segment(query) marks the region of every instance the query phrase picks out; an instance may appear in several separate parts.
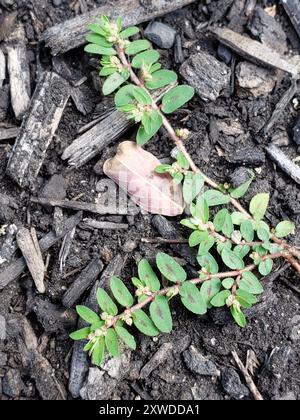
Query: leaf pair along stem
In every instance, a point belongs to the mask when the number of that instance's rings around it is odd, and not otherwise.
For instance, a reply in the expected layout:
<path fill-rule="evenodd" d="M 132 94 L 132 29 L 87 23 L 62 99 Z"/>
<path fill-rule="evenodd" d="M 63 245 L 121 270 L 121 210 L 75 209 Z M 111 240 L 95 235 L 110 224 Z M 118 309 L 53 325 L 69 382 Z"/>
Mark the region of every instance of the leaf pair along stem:
<path fill-rule="evenodd" d="M 178 291 L 179 293 L 179 288 L 183 283 L 179 282 L 173 286 L 167 287 L 157 292 L 153 292 L 148 298 L 132 307 L 121 314 L 112 318 L 110 325 L 107 325 L 107 328 L 113 327 L 121 320 L 126 316 L 134 314 L 137 311 L 144 308 L 153 302 L 157 296 L 165 296 L 169 294 L 174 288 L 178 287 Z M 257 267 L 257 265 L 253 263 L 254 264 L 249 265 L 243 269 L 225 272 L 214 274 L 208 274 L 199 278 L 189 280 L 187 281 L 195 285 L 202 284 L 213 279 L 219 279 L 234 278 L 237 280 L 241 278 L 242 274 L 246 272 L 250 272 L 254 271 Z M 262 261 L 265 261 L 269 259 L 274 260 L 282 258 L 285 258 L 287 254 L 283 251 L 278 253 L 270 254 L 262 257 Z"/>
<path fill-rule="evenodd" d="M 130 63 L 127 59 L 124 49 L 117 45 L 116 51 L 123 66 L 129 71 L 131 80 L 135 85 L 146 90 L 152 99 L 152 107 L 159 113 L 162 118 L 163 124 L 173 142 L 182 153 L 189 164 L 191 169 L 195 173 L 201 173 L 204 179 L 205 183 L 214 189 L 220 190 L 219 185 L 214 181 L 203 173 L 196 165 L 187 150 L 181 138 L 176 133 L 174 129 L 166 117 L 161 111 L 160 108 L 153 99 L 151 94 L 145 86 L 145 84 L 139 78 L 134 71 Z M 287 251 L 280 256 L 285 258 L 300 276 L 300 251 L 294 247 L 279 239 L 274 234 L 270 237 L 275 243 L 283 247 Z M 230 202 L 235 209 L 246 216 L 249 220 L 253 220 L 252 216 L 249 213 L 236 199 L 230 196 Z"/>

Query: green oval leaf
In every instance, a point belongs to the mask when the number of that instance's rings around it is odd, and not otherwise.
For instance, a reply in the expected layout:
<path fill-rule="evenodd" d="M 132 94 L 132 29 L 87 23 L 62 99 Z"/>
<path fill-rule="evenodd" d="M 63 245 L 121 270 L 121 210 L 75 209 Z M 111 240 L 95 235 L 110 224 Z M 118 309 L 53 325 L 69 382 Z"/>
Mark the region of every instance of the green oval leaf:
<path fill-rule="evenodd" d="M 183 282 L 187 280 L 187 275 L 184 269 L 177 263 L 175 259 L 164 253 L 159 253 L 156 258 L 157 267 L 164 277 L 170 281 L 175 283 L 179 282 Z"/>
<path fill-rule="evenodd" d="M 152 103 L 152 99 L 148 92 L 144 89 L 139 87 L 135 87 L 132 91 L 132 94 L 136 101 L 142 105 L 151 105 Z M 156 110 L 155 112 L 157 112 Z"/>
<path fill-rule="evenodd" d="M 227 278 L 222 281 L 222 286 L 225 288 L 223 289 L 231 290 L 234 284 L 235 280 L 232 278 Z"/>
<path fill-rule="evenodd" d="M 209 253 L 205 254 L 207 255 L 197 257 L 197 260 L 202 269 L 206 269 L 207 272 L 213 274 L 217 274 L 219 271 L 219 267 L 217 262 L 215 258 Z"/>
<path fill-rule="evenodd" d="M 218 212 L 214 218 L 214 226 L 216 231 L 218 232 L 222 231 L 226 218 L 229 213 L 227 209 L 223 209 L 219 211 Z"/>
<path fill-rule="evenodd" d="M 201 287 L 200 292 L 208 308 L 212 307 L 211 306 L 210 302 L 214 296 L 215 296 L 220 292 L 221 288 L 221 281 L 218 279 L 213 279 L 215 278 L 212 279 L 204 282 Z"/>
<path fill-rule="evenodd" d="M 138 267 L 138 272 L 139 276 L 142 281 L 152 292 L 156 292 L 160 290 L 161 285 L 159 280 L 156 274 L 147 260 L 144 259 L 139 262 Z"/>
<path fill-rule="evenodd" d="M 231 295 L 231 293 L 229 290 L 225 290 L 218 293 L 218 294 L 214 296 L 210 302 L 213 307 L 217 307 L 219 308 L 225 306 L 228 299 Z"/>
<path fill-rule="evenodd" d="M 254 239 L 254 230 L 251 221 L 247 220 L 246 220 L 241 223 L 240 231 L 242 235 L 243 238 L 248 242 L 252 242 Z"/>
<path fill-rule="evenodd" d="M 236 255 L 233 251 L 230 250 L 225 248 L 225 250 L 224 248 L 221 255 L 222 257 L 222 259 L 226 266 L 233 270 L 240 270 L 245 268 L 245 265 L 242 259 Z"/>
<path fill-rule="evenodd" d="M 70 334 L 70 338 L 75 341 L 86 340 L 90 333 L 90 328 L 88 327 L 81 329 Z"/>
<path fill-rule="evenodd" d="M 150 65 L 155 63 L 159 60 L 160 56 L 160 54 L 155 50 L 148 50 L 150 51 L 143 52 L 135 56 L 132 60 L 132 67 L 138 69 L 142 68 L 145 64 L 145 66 Z"/>
<path fill-rule="evenodd" d="M 143 310 L 138 310 L 134 312 L 133 317 L 134 324 L 139 331 L 148 336 L 155 336 L 159 335 L 159 331 L 155 326 L 151 319 L 148 316 Z"/>
<path fill-rule="evenodd" d="M 139 129 L 137 135 L 137 144 L 141 146 L 145 145 L 159 130 L 162 126 L 163 122 L 161 115 L 155 110 L 154 109 L 148 117 L 148 122 L 146 127 L 142 124 Z M 144 122 L 145 124 L 145 119 Z"/>
<path fill-rule="evenodd" d="M 192 247 L 199 245 L 201 242 L 207 240 L 209 235 L 207 231 L 202 231 L 196 230 L 190 235 L 189 240 L 189 246 Z"/>
<path fill-rule="evenodd" d="M 253 181 L 254 177 L 252 175 L 251 179 L 250 179 L 235 189 L 231 190 L 230 194 L 232 198 L 239 199 L 243 197 L 247 192 Z"/>
<path fill-rule="evenodd" d="M 254 197 L 253 198 L 250 203 L 250 212 L 253 216 L 256 221 L 259 221 L 263 219 L 267 210 L 269 203 L 270 195 L 267 193 L 262 193 L 258 194 Z"/>
<path fill-rule="evenodd" d="M 227 204 L 230 202 L 230 197 L 226 195 L 219 191 L 215 190 L 207 190 L 204 195 L 205 200 L 206 200 L 209 207 L 214 206 L 222 205 Z"/>
<path fill-rule="evenodd" d="M 232 306 L 231 305 L 230 310 L 232 315 L 235 321 L 241 328 L 245 328 L 247 324 L 246 318 L 242 311 L 237 309 L 236 307 Z"/>
<path fill-rule="evenodd" d="M 203 195 L 197 198 L 196 206 L 192 203 L 190 208 L 192 216 L 196 218 L 201 220 L 203 223 L 207 223 L 209 220 L 210 213 L 208 204 Z"/>
<path fill-rule="evenodd" d="M 240 226 L 243 221 L 248 220 L 249 220 L 249 218 L 246 214 L 239 212 L 233 212 L 232 215 L 232 220 L 234 224 Z"/>
<path fill-rule="evenodd" d="M 135 55 L 141 52 L 150 48 L 151 48 L 151 44 L 149 41 L 145 40 L 135 40 L 137 41 L 132 41 L 125 51 L 127 55 Z"/>
<path fill-rule="evenodd" d="M 252 294 L 244 290 L 240 289 L 238 289 L 236 294 L 239 299 L 240 297 L 240 303 L 243 305 L 248 304 L 248 306 L 252 307 L 253 305 L 257 303 L 257 298 Z M 243 307 L 245 307 L 244 305 Z"/>
<path fill-rule="evenodd" d="M 90 324 L 92 324 L 101 320 L 100 318 L 95 312 L 88 308 L 84 306 L 80 306 L 80 305 L 76 307 L 76 310 L 79 316 L 85 321 Z"/>
<path fill-rule="evenodd" d="M 253 273 L 249 271 L 245 271 L 242 275 L 242 278 L 238 283 L 240 289 L 252 294 L 257 295 L 263 293 L 263 288 L 261 284 L 257 278 Z"/>
<path fill-rule="evenodd" d="M 117 307 L 111 298 L 104 289 L 100 288 L 98 288 L 97 293 L 97 301 L 99 306 L 102 311 L 109 314 L 109 315 L 116 316 L 118 313 L 118 309 Z"/>
<path fill-rule="evenodd" d="M 177 74 L 173 71 L 167 70 L 160 70 L 152 74 L 152 79 L 147 82 L 146 83 L 146 88 L 152 90 L 161 88 L 174 83 L 176 82 L 178 78 Z"/>
<path fill-rule="evenodd" d="M 84 48 L 85 52 L 93 54 L 109 56 L 115 55 L 117 54 L 115 49 L 113 48 L 107 48 L 100 45 L 93 44 L 89 44 Z"/>
<path fill-rule="evenodd" d="M 229 212 L 228 212 L 225 217 L 225 220 L 222 229 L 223 234 L 228 238 L 230 238 L 234 231 L 234 226 L 232 220 L 232 218 Z"/>
<path fill-rule="evenodd" d="M 133 305 L 134 301 L 134 300 L 130 292 L 126 286 L 123 282 L 123 281 L 116 277 L 112 277 L 110 283 L 110 287 L 113 294 L 118 303 L 123 306 L 129 308 Z"/>
<path fill-rule="evenodd" d="M 151 318 L 156 327 L 162 332 L 166 333 L 170 333 L 172 330 L 172 318 L 167 298 L 164 296 L 156 296 L 155 300 L 150 304 L 150 308 L 149 309 Z"/>
<path fill-rule="evenodd" d="M 193 172 L 188 172 L 185 176 L 183 187 L 183 193 L 184 199 L 187 204 L 191 204 L 195 198 L 199 195 L 204 185 L 204 179 L 203 174 L 199 173 L 194 174 Z"/>
<path fill-rule="evenodd" d="M 108 36 L 107 35 L 107 33 L 103 30 L 101 26 L 97 24 L 90 24 L 86 26 L 88 27 L 87 28 L 91 31 L 96 34 L 98 34 L 104 37 Z"/>
<path fill-rule="evenodd" d="M 198 254 L 199 256 L 203 256 L 207 254 L 214 245 L 215 243 L 215 238 L 212 236 L 208 236 L 207 238 L 200 243 Z"/>
<path fill-rule="evenodd" d="M 182 85 L 174 88 L 170 91 L 163 97 L 162 104 L 162 111 L 167 114 L 171 114 L 172 113 L 176 110 L 180 108 L 193 98 L 195 91 L 191 86 L 186 85 Z"/>
<path fill-rule="evenodd" d="M 108 77 L 104 83 L 103 88 L 103 95 L 107 96 L 111 94 L 112 93 L 125 82 L 125 79 L 117 72 L 114 73 Z"/>
<path fill-rule="evenodd" d="M 135 339 L 125 328 L 118 324 L 117 324 L 115 328 L 115 330 L 120 339 L 131 349 L 134 350 L 136 350 L 136 343 Z"/>
<path fill-rule="evenodd" d="M 104 359 L 105 351 L 105 341 L 104 337 L 100 337 L 97 342 L 93 348 L 92 357 L 92 363 L 97 366 L 100 367 Z"/>
<path fill-rule="evenodd" d="M 120 356 L 120 352 L 119 347 L 117 334 L 113 328 L 109 328 L 111 329 L 108 329 L 106 334 L 105 337 L 105 344 L 107 349 L 109 353 L 112 357 L 118 357 Z"/>
<path fill-rule="evenodd" d="M 261 275 L 266 276 L 271 273 L 273 266 L 273 260 L 269 258 L 260 263 L 258 268 Z"/>
<path fill-rule="evenodd" d="M 277 238 L 282 238 L 286 237 L 291 234 L 294 234 L 295 232 L 295 224 L 289 221 L 282 221 L 276 226 L 275 230 L 275 234 Z"/>
<path fill-rule="evenodd" d="M 102 36 L 98 34 L 97 34 L 92 33 L 87 35 L 86 39 L 89 43 L 98 45 L 105 48 L 112 48 L 113 44 L 109 42 Z"/>
<path fill-rule="evenodd" d="M 183 305 L 190 311 L 195 314 L 202 315 L 206 313 L 207 311 L 207 306 L 204 299 L 199 290 L 193 283 L 189 282 L 185 282 L 180 288 L 179 291 Z"/>
<path fill-rule="evenodd" d="M 257 231 L 257 235 L 259 239 L 265 242 L 269 241 L 270 237 L 270 235 L 269 231 L 263 228 L 259 228 Z"/>
<path fill-rule="evenodd" d="M 123 39 L 129 39 L 127 38 L 131 37 L 140 32 L 139 28 L 137 27 L 129 27 L 121 32 L 120 35 Z"/>

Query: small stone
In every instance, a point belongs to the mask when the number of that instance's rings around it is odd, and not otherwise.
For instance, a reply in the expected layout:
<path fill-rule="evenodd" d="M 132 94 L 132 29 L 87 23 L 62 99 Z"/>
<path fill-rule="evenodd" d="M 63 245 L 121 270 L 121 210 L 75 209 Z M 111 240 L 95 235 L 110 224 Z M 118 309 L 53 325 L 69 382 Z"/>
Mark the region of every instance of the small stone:
<path fill-rule="evenodd" d="M 247 96 L 248 92 L 250 92 L 254 98 L 263 96 L 264 97 L 273 91 L 276 81 L 276 77 L 274 71 L 273 71 L 257 66 L 254 64 L 245 61 L 238 64 L 236 71 L 237 83 L 239 88 L 238 91 L 238 95 L 241 97 Z"/>
<path fill-rule="evenodd" d="M 6 366 L 8 359 L 8 357 L 6 353 L 2 352 L 0 352 L 0 368 L 2 368 Z"/>
<path fill-rule="evenodd" d="M 170 26 L 160 22 L 154 21 L 149 24 L 144 33 L 145 37 L 146 38 L 157 45 L 159 48 L 168 49 L 172 48 L 174 44 L 176 35 L 176 31 Z"/>
<path fill-rule="evenodd" d="M 50 179 L 44 186 L 40 194 L 40 197 L 51 199 L 63 200 L 66 196 L 66 191 L 67 185 L 66 181 L 62 175 L 53 175 Z"/>
<path fill-rule="evenodd" d="M 6 338 L 6 321 L 4 317 L 0 315 L 0 340 L 5 340 Z"/>
<path fill-rule="evenodd" d="M 241 135 L 245 134 L 244 130 L 241 124 L 238 120 L 228 119 L 220 120 L 219 118 L 216 122 L 218 130 L 227 136 L 232 136 L 237 137 Z"/>
<path fill-rule="evenodd" d="M 213 376 L 220 377 L 220 372 L 217 368 L 215 364 L 207 358 L 202 355 L 194 346 L 190 346 L 190 348 L 183 353 L 183 356 L 185 363 L 190 370 L 195 373 L 204 376 Z"/>
<path fill-rule="evenodd" d="M 62 4 L 62 0 L 52 0 L 53 6 L 56 7 L 60 7 Z"/>
<path fill-rule="evenodd" d="M 228 48 L 227 47 L 220 43 L 218 47 L 217 53 L 219 58 L 228 65 L 231 63 L 233 55 L 232 56 L 232 51 Z"/>
<path fill-rule="evenodd" d="M 126 350 L 122 352 L 121 356 L 116 358 L 112 358 L 110 357 L 105 360 L 101 367 L 104 371 L 106 371 L 108 375 L 112 378 L 119 380 L 119 381 L 126 377 L 129 371 L 130 371 L 131 357 L 131 352 L 128 348 Z"/>
<path fill-rule="evenodd" d="M 134 251 L 137 247 L 137 242 L 132 240 L 127 240 L 129 241 L 126 241 L 123 247 L 124 252 L 129 253 Z"/>
<path fill-rule="evenodd" d="M 194 55 L 184 62 L 180 68 L 180 74 L 191 86 L 195 88 L 197 94 L 205 101 L 213 101 L 217 99 L 225 88 L 229 86 L 230 82 L 231 70 L 225 64 L 220 62 L 214 57 L 206 52 L 202 51 Z"/>
<path fill-rule="evenodd" d="M 90 368 L 87 380 L 85 385 L 80 391 L 80 395 L 83 400 L 99 401 L 104 400 L 108 400 L 112 399 L 112 394 L 116 388 L 118 384 L 117 380 L 112 378 L 105 374 L 105 372 L 97 368 Z"/>
<path fill-rule="evenodd" d="M 300 145 L 300 118 L 294 127 L 293 130 L 293 138 L 294 142 L 298 145 Z"/>
<path fill-rule="evenodd" d="M 272 138 L 272 144 L 276 145 L 278 147 L 285 147 L 289 146 L 290 142 L 290 140 L 287 132 L 284 130 L 285 131 L 280 131 L 275 133 Z M 299 142 L 300 140 L 300 133 L 299 135 Z M 299 130 L 300 128 L 300 123 L 299 125 Z"/>
<path fill-rule="evenodd" d="M 248 388 L 244 385 L 243 385 L 237 372 L 232 368 L 226 368 L 222 373 L 222 377 L 221 379 L 222 385 L 226 393 L 230 396 L 236 400 L 240 400 L 244 398 L 245 397 L 249 396 L 249 392 Z"/>
<path fill-rule="evenodd" d="M 15 369 L 12 369 L 8 370 L 3 379 L 2 384 L 3 389 L 3 393 L 9 397 L 14 398 L 16 398 L 20 396 L 23 386 L 21 376 L 19 371 Z"/>
<path fill-rule="evenodd" d="M 251 170 L 248 169 L 244 167 L 240 167 L 236 169 L 235 169 L 233 173 L 230 176 L 230 183 L 233 188 L 237 188 L 248 181 L 251 177 Z"/>
<path fill-rule="evenodd" d="M 242 149 L 235 150 L 235 152 L 230 154 L 231 155 L 226 156 L 226 158 L 230 163 L 239 164 L 237 165 L 244 164 L 253 167 L 257 167 L 261 166 L 265 164 L 266 158 L 265 153 L 261 150 L 257 148 L 246 147 Z"/>

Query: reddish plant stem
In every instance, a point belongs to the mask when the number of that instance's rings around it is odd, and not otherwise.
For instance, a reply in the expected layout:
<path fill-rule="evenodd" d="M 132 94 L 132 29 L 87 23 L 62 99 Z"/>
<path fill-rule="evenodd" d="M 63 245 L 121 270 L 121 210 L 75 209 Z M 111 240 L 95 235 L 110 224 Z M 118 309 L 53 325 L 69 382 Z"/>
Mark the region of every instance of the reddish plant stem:
<path fill-rule="evenodd" d="M 219 190 L 219 185 L 214 181 L 208 177 L 197 167 L 183 143 L 182 139 L 178 137 L 174 129 L 153 99 L 152 103 L 152 107 L 161 115 L 165 129 L 167 130 L 171 138 L 175 144 L 182 153 L 188 162 L 192 171 L 195 173 L 200 173 L 203 175 L 205 183 L 214 189 Z M 286 249 L 290 255 L 285 256 L 286 260 L 290 263 L 300 276 L 300 264 L 292 257 L 294 256 L 300 260 L 300 251 L 280 240 L 274 235 L 270 236 L 274 242 Z M 134 72 L 130 63 L 127 59 L 124 50 L 117 45 L 116 49 L 122 64 L 130 73 L 130 78 L 134 84 L 146 90 L 152 99 L 152 95 L 148 91 L 143 83 Z M 229 196 L 230 202 L 238 211 L 245 215 L 250 219 L 253 219 L 247 210 L 235 199 Z"/>

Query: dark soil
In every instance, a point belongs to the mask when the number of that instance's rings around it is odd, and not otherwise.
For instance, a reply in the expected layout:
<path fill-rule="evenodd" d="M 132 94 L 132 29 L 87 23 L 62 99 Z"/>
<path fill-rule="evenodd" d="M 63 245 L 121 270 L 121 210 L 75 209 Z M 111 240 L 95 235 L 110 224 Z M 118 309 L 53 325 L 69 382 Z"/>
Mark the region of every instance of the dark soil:
<path fill-rule="evenodd" d="M 180 400 L 188 399 L 203 400 L 220 400 L 240 397 L 251 400 L 251 396 L 243 387 L 244 379 L 234 387 L 231 382 L 238 371 L 230 354 L 234 349 L 245 362 L 247 350 L 253 350 L 261 364 L 255 373 L 255 381 L 265 399 L 300 399 L 300 349 L 299 330 L 300 326 L 299 297 L 299 282 L 292 270 L 288 268 L 272 282 L 272 277 L 266 281 L 266 291 L 262 301 L 250 314 L 247 329 L 241 330 L 222 312 L 211 313 L 203 318 L 191 316 L 176 303 L 172 305 L 174 329 L 170 336 L 162 335 L 156 340 L 138 336 L 138 350 L 132 355 L 130 373 L 111 391 L 110 399 L 136 399 L 139 391 L 141 398 Z M 261 134 L 261 129 L 270 117 L 277 102 L 289 86 L 289 76 L 280 75 L 272 94 L 254 99 L 250 95 L 238 96 L 236 88 L 227 91 L 214 102 L 204 103 L 196 96 L 188 108 L 172 117 L 175 124 L 189 128 L 194 135 L 187 146 L 195 162 L 210 176 L 218 182 L 232 181 L 232 174 L 240 167 L 260 167 L 255 180 L 245 199 L 245 205 L 255 193 L 271 191 L 271 205 L 268 212 L 268 219 L 273 226 L 283 218 L 289 218 L 300 226 L 300 190 L 296 183 L 277 169 L 268 158 L 264 159 L 264 146 L 276 135 L 286 130 L 291 140 L 283 150 L 291 157 L 297 156 L 297 147 L 292 140 L 292 130 L 297 118 L 297 111 L 291 104 L 267 136 Z M 6 319 L 8 337 L 0 342 L 0 399 L 41 399 L 35 381 L 24 367 L 22 357 L 9 326 L 25 314 L 39 339 L 41 352 L 50 363 L 57 379 L 68 389 L 69 368 L 73 344 L 67 335 L 75 326 L 51 326 L 39 305 L 44 301 L 61 307 L 62 295 L 77 276 L 60 275 L 58 258 L 61 242 L 49 251 L 49 261 L 46 296 L 38 297 L 27 273 L 0 292 L 0 315 Z M 86 202 L 94 202 L 97 197 L 96 186 L 101 177 L 95 173 L 94 167 L 102 155 L 79 170 L 70 170 L 61 158 L 63 151 L 78 135 L 78 130 L 97 115 L 103 108 L 101 95 L 95 88 L 90 75 L 94 69 L 89 58 L 80 50 L 66 54 L 74 70 L 88 76 L 86 84 L 89 88 L 93 111 L 84 116 L 78 112 L 70 99 L 37 181 L 36 192 L 40 190 L 54 174 L 63 174 L 67 184 L 67 199 L 79 197 Z M 140 238 L 160 236 L 151 224 L 152 216 L 139 214 L 133 217 L 97 217 L 93 214 L 94 219 L 130 223 L 127 231 L 87 231 L 78 227 L 66 264 L 65 273 L 80 272 L 98 254 L 106 266 L 118 253 L 127 258 L 122 278 L 127 279 L 136 274 L 135 261 L 145 256 L 151 259 L 159 248 L 171 253 L 168 246 L 142 244 Z M 25 26 L 32 73 L 32 85 L 35 86 L 35 75 L 39 65 L 46 69 L 51 69 L 51 54 L 37 46 L 39 35 L 34 28 L 31 11 L 46 29 L 81 12 L 78 0 L 56 2 L 49 0 L 32 1 L 15 0 L 12 6 L 5 8 L 0 6 L 0 15 L 13 10 L 18 10 L 18 18 Z M 197 52 L 199 46 L 216 56 L 218 45 L 205 30 L 196 30 L 199 24 L 209 21 L 229 25 L 228 13 L 232 0 L 207 0 L 190 6 L 166 16 L 162 20 L 177 29 L 182 38 L 185 57 Z M 35 226 L 39 237 L 52 230 L 53 211 L 30 202 L 31 193 L 20 189 L 3 173 L 13 141 L 0 142 L 0 193 L 10 197 L 10 205 L 0 208 L 0 226 L 14 224 L 18 227 Z M 191 345 L 214 363 L 221 374 L 220 378 L 200 375 L 187 368 L 185 352 Z M 280 22 L 287 36 L 291 53 L 300 54 L 299 43 L 291 24 L 278 1 L 261 0 L 257 3 L 263 7 L 277 4 L 276 20 Z M 173 350 L 165 361 L 145 379 L 139 379 L 139 371 L 153 356 L 164 343 L 171 343 Z M 173 146 L 163 132 L 146 148 L 160 158 L 168 158 Z M 215 122 L 223 120 L 240 122 L 243 134 L 236 136 L 220 132 L 217 139 L 213 129 Z M 234 158 L 238 155 L 245 156 L 245 148 L 254 156 L 260 151 L 265 163 L 253 165 Z M 166 65 L 177 70 L 178 66 L 174 64 L 173 50 L 162 51 Z M 248 33 L 246 19 L 242 27 L 232 19 L 231 28 Z M 125 254 L 123 245 L 129 241 L 137 243 L 133 251 Z M 106 1 L 84 0 L 89 10 Z M 5 123 L 17 124 L 10 108 Z M 116 149 L 115 145 L 104 152 L 105 156 L 113 155 Z M 299 228 L 293 241 L 300 246 Z M 17 372 L 13 381 L 9 379 L 13 372 Z M 0 249 L 5 238 L 0 236 Z M 235 57 L 237 65 L 241 57 Z M 74 213 L 65 211 L 65 215 Z"/>

